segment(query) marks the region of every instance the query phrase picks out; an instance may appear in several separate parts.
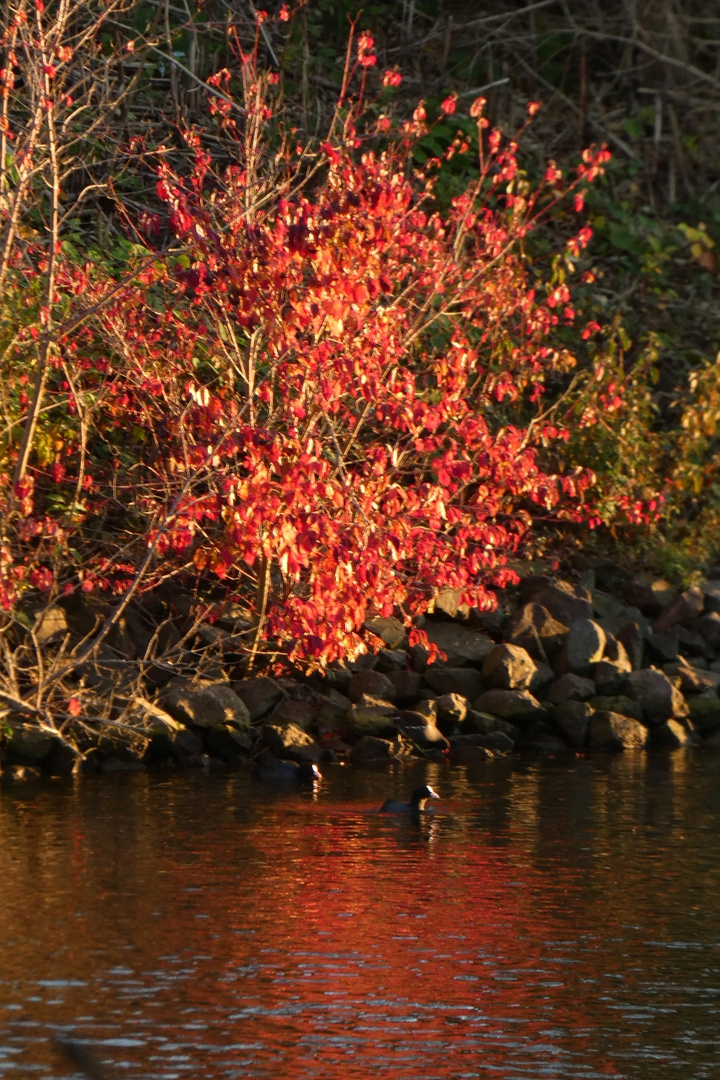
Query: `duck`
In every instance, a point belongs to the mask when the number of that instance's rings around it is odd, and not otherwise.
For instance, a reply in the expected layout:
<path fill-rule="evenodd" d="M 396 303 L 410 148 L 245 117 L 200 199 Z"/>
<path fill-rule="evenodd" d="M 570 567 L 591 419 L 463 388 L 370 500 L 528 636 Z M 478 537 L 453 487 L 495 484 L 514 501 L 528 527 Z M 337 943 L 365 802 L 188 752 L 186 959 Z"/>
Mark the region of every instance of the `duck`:
<path fill-rule="evenodd" d="M 260 781 L 310 787 L 322 779 L 322 775 L 317 765 L 313 762 L 299 762 L 277 758 L 266 752 L 261 757 L 257 763 L 255 773 Z"/>
<path fill-rule="evenodd" d="M 412 793 L 409 802 L 393 799 L 387 799 L 382 805 L 380 809 L 380 813 L 409 813 L 413 814 L 425 811 L 426 804 L 429 799 L 438 799 L 439 795 L 429 785 L 425 784 L 415 789 Z"/>

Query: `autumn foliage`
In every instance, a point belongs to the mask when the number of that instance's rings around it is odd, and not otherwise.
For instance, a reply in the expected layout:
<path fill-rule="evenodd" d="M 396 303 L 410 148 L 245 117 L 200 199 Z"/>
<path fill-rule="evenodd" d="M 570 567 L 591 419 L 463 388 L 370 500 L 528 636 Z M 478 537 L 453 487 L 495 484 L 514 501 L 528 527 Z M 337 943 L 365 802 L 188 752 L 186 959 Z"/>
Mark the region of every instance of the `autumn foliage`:
<path fill-rule="evenodd" d="M 584 499 L 593 474 L 581 468 L 550 470 L 544 450 L 562 445 L 569 432 L 546 412 L 544 389 L 547 376 L 575 365 L 557 335 L 576 320 L 568 282 L 591 236 L 582 216 L 583 193 L 608 158 L 605 149 L 587 150 L 574 176 L 566 179 L 552 163 L 533 187 L 518 164 L 518 143 L 487 123 L 482 97 L 470 107 L 478 132 L 474 141 L 459 135 L 441 157 L 418 164 L 413 151 L 431 125 L 422 102 L 406 122 L 394 117 L 390 98 L 401 74 L 375 72 L 372 37 L 362 33 L 350 49 L 334 123 L 321 141 L 301 140 L 281 119 L 278 75 L 260 68 L 256 50 L 237 49 L 237 70 L 220 72 L 211 82 L 212 124 L 232 153 L 215 162 L 201 131 L 185 130 L 183 154 L 163 146 L 154 154 L 157 203 L 140 216 L 128 213 L 126 278 L 57 247 L 50 341 L 41 298 L 49 254 L 41 238 L 19 249 L 8 275 L 22 327 L 6 350 L 5 404 L 10 432 L 21 431 L 32 393 L 26 360 L 45 333 L 49 372 L 34 454 L 22 476 L 14 475 L 17 441 L 6 438 L 0 492 L 4 521 L 0 559 L 0 603 L 11 610 L 27 590 L 102 590 L 120 597 L 170 580 L 191 581 L 210 618 L 232 599 L 250 606 L 261 632 L 294 661 L 317 667 L 365 648 L 363 625 L 370 614 L 400 613 L 409 624 L 444 586 L 461 590 L 463 602 L 483 608 L 495 604 L 495 590 L 517 579 L 507 563 L 527 541 L 536 518 L 586 522 L 594 513 Z M 475 154 L 475 177 L 467 189 L 443 206 L 435 196 L 436 177 L 450 157 Z M 555 259 L 530 257 L 533 234 L 552 219 Z M 451 95 L 441 106 L 445 118 L 459 107 Z"/>

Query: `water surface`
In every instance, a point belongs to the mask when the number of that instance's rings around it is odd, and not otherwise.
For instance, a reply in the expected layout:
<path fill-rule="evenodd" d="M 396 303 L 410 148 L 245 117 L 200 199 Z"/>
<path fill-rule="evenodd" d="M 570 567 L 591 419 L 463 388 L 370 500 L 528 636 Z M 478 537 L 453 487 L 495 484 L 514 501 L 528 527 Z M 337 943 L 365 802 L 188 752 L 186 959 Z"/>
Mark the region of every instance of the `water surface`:
<path fill-rule="evenodd" d="M 55 1031 L 80 1039 L 121 1078 L 241 1078 L 429 1080 L 625 1077 L 664 1080 L 716 1078 L 720 1044 L 720 756 L 675 755 L 493 762 L 468 766 L 416 765 L 395 773 L 330 768 L 317 794 L 269 790 L 245 775 L 164 774 L 125 776 L 0 791 L 0 1078 L 70 1076 L 50 1041 Z M 442 794 L 436 815 L 407 820 L 375 812 L 387 794 L 404 794 L 426 779 Z"/>

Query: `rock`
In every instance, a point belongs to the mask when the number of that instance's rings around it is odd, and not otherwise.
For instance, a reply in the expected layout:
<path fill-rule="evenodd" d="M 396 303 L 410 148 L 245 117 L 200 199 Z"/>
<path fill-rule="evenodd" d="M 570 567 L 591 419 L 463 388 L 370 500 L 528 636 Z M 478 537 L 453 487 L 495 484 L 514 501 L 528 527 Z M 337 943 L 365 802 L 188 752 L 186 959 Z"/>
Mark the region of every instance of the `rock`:
<path fill-rule="evenodd" d="M 471 700 L 475 698 L 484 688 L 484 684 L 479 672 L 474 668 L 453 668 L 431 665 L 425 672 L 423 677 L 426 684 L 441 695 L 450 694 L 458 694 Z"/>
<path fill-rule="evenodd" d="M 34 629 L 35 635 L 39 646 L 44 647 L 62 640 L 64 636 L 70 632 L 70 627 L 64 609 L 58 605 L 50 605 L 40 612 L 37 616 Z"/>
<path fill-rule="evenodd" d="M 513 644 L 501 644 L 495 646 L 485 659 L 482 668 L 482 678 L 490 688 L 513 689 L 527 689 L 537 669 L 535 664 L 525 649 Z"/>
<path fill-rule="evenodd" d="M 381 708 L 365 707 L 361 705 L 353 705 L 345 717 L 344 728 L 351 738 L 358 738 L 364 735 L 373 735 L 378 736 L 395 734 L 395 715 L 394 710 L 390 713 Z"/>
<path fill-rule="evenodd" d="M 393 617 L 386 617 L 378 616 L 367 619 L 364 624 L 364 628 L 380 638 L 388 649 L 395 650 L 407 643 L 407 630 L 400 620 Z"/>
<path fill-rule="evenodd" d="M 292 699 L 288 697 L 280 700 L 268 717 L 269 722 L 278 726 L 295 725 L 307 731 L 314 723 L 321 702 L 317 699 L 310 698 Z"/>
<path fill-rule="evenodd" d="M 262 725 L 261 737 L 263 742 L 275 757 L 293 760 L 301 763 L 306 762 L 316 763 L 322 760 L 322 752 L 320 747 L 311 736 L 300 727 L 292 724 L 286 726 L 269 723 Z"/>
<path fill-rule="evenodd" d="M 519 583 L 519 591 L 524 600 L 531 600 L 534 595 L 543 589 L 554 585 L 557 579 L 545 574 L 528 574 L 523 576 Z"/>
<path fill-rule="evenodd" d="M 515 745 L 520 741 L 521 731 L 517 725 L 493 715 L 470 709 L 465 720 L 464 731 L 484 735 L 499 731 L 506 735 Z"/>
<path fill-rule="evenodd" d="M 266 677 L 256 677 L 242 680 L 235 684 L 235 691 L 247 708 L 251 722 L 255 722 L 270 714 L 278 703 L 284 696 L 283 690 L 274 679 Z"/>
<path fill-rule="evenodd" d="M 434 644 L 446 654 L 445 664 L 449 667 L 480 666 L 486 657 L 495 646 L 495 642 L 483 632 L 452 623 L 427 623 L 423 628 L 430 642 Z"/>
<path fill-rule="evenodd" d="M 656 619 L 653 628 L 656 633 L 662 633 L 679 623 L 685 622 L 700 615 L 704 606 L 704 596 L 702 590 L 696 587 L 691 587 L 683 592 L 671 603 L 662 610 Z"/>
<path fill-rule="evenodd" d="M 677 675 L 680 681 L 680 689 L 683 694 L 700 694 L 707 690 L 711 690 L 720 686 L 720 673 L 701 669 L 681 662 L 664 666 L 665 673 L 670 677 Z"/>
<path fill-rule="evenodd" d="M 720 651 L 720 614 L 716 611 L 711 612 L 700 616 L 694 620 L 689 628 L 696 631 L 701 635 L 713 651 Z"/>
<path fill-rule="evenodd" d="M 632 665 L 622 642 L 611 637 L 610 641 L 606 641 L 605 656 L 595 667 L 594 675 L 596 688 L 596 692 L 600 694 L 615 694 L 622 689 L 626 677 L 632 670 Z"/>
<path fill-rule="evenodd" d="M 649 741 L 652 746 L 672 750 L 694 745 L 699 741 L 695 734 L 684 727 L 682 723 L 674 720 L 670 720 L 652 730 Z"/>
<path fill-rule="evenodd" d="M 637 607 L 623 606 L 620 611 L 610 616 L 600 616 L 595 620 L 602 626 L 606 633 L 619 638 L 622 629 L 630 624 L 636 624 L 642 638 L 649 632 L 649 624 L 647 619 Z"/>
<path fill-rule="evenodd" d="M 568 631 L 567 625 L 553 617 L 547 608 L 538 603 L 528 603 L 508 620 L 505 630 L 505 636 L 508 642 L 518 645 L 541 662 L 545 662 L 548 656 L 552 656 L 561 645 Z M 535 643 L 538 639 L 540 644 L 540 650 Z"/>
<path fill-rule="evenodd" d="M 375 670 L 387 674 L 394 672 L 407 670 L 409 662 L 409 655 L 405 650 L 382 648 L 377 654 L 377 661 Z"/>
<path fill-rule="evenodd" d="M 588 745 L 590 724 L 594 709 L 585 701 L 567 700 L 555 707 L 554 712 L 554 719 L 556 724 L 569 744 L 577 749 Z"/>
<path fill-rule="evenodd" d="M 4 757 L 8 764 L 35 766 L 43 762 L 51 756 L 57 744 L 61 742 L 58 737 L 39 728 L 36 724 L 11 717 L 3 719 L 3 724 L 6 729 L 6 743 L 4 753 Z"/>
<path fill-rule="evenodd" d="M 175 678 L 163 688 L 159 697 L 160 705 L 175 719 L 184 724 L 204 728 L 231 725 L 241 730 L 250 727 L 251 715 L 243 700 L 226 682 L 194 682 L 181 678 Z"/>
<path fill-rule="evenodd" d="M 594 591 L 592 599 L 593 614 L 600 619 L 626 621 L 623 617 L 623 613 L 627 610 L 627 606 L 615 597 L 609 594 L 598 591 Z"/>
<path fill-rule="evenodd" d="M 537 662 L 536 669 L 527 688 L 531 694 L 539 699 L 545 687 L 546 687 L 556 679 L 556 674 L 552 668 L 547 663 Z"/>
<path fill-rule="evenodd" d="M 633 672 L 628 676 L 625 684 L 628 695 L 640 703 L 643 711 L 643 718 L 648 724 L 658 725 L 670 719 L 675 719 L 688 715 L 688 708 L 682 695 L 663 672 L 652 667 Z"/>
<path fill-rule="evenodd" d="M 204 745 L 211 755 L 220 758 L 223 762 L 238 757 L 238 755 L 247 756 L 253 748 L 253 740 L 246 731 L 241 731 L 230 725 L 224 725 L 208 728 L 204 734 Z"/>
<path fill-rule="evenodd" d="M 680 647 L 679 640 L 679 626 L 674 626 L 669 630 L 662 632 L 653 632 L 647 635 L 646 641 L 649 655 L 651 659 L 662 664 L 677 659 Z"/>
<path fill-rule="evenodd" d="M 456 589 L 447 587 L 437 591 L 431 601 L 428 611 L 430 613 L 446 615 L 449 619 L 462 618 L 467 618 L 470 610 L 468 605 L 460 603 L 461 591 Z"/>
<path fill-rule="evenodd" d="M 532 737 L 522 744 L 524 748 L 532 751 L 548 754 L 566 753 L 571 749 L 566 741 L 557 734 L 542 726 L 537 732 L 533 733 Z"/>
<path fill-rule="evenodd" d="M 0 780 L 3 784 L 8 783 L 22 783 L 39 780 L 43 777 L 41 770 L 30 766 L 14 764 L 4 768 L 0 774 Z"/>
<path fill-rule="evenodd" d="M 715 612 L 720 614 L 720 580 L 707 580 L 701 587 L 704 598 L 704 609 L 706 613 L 710 613 Z"/>
<path fill-rule="evenodd" d="M 350 752 L 350 758 L 353 763 L 358 764 L 369 761 L 395 760 L 409 756 L 412 752 L 412 745 L 401 738 L 395 740 L 383 739 L 370 735 L 364 735 L 353 747 Z"/>
<path fill-rule="evenodd" d="M 638 702 L 624 695 L 596 695 L 590 699 L 590 703 L 595 710 L 599 711 L 614 712 L 641 721 L 643 716 L 642 707 Z"/>
<path fill-rule="evenodd" d="M 491 689 L 481 694 L 473 703 L 473 709 L 480 712 L 486 712 L 512 722 L 522 723 L 545 717 L 545 711 L 537 700 L 526 690 L 517 690 Z"/>
<path fill-rule="evenodd" d="M 704 737 L 720 728 L 720 698 L 714 689 L 709 689 L 698 695 L 689 698 L 687 703 L 691 721 L 698 731 Z"/>
<path fill-rule="evenodd" d="M 626 716 L 611 712 L 599 711 L 593 715 L 590 722 L 589 741 L 590 747 L 597 750 L 618 751 L 626 749 L 643 748 L 647 741 L 647 730 L 641 723 Z"/>
<path fill-rule="evenodd" d="M 464 696 L 453 693 L 443 695 L 436 699 L 435 704 L 437 716 L 437 725 L 442 734 L 448 736 L 456 732 L 463 725 L 468 713 L 468 700 Z"/>
<path fill-rule="evenodd" d="M 389 676 L 374 670 L 365 670 L 353 674 L 349 683 L 347 695 L 351 701 L 357 703 L 365 695 L 390 701 L 394 700 L 396 693 L 394 685 Z"/>
<path fill-rule="evenodd" d="M 397 670 L 386 673 L 394 689 L 394 693 L 393 700 L 401 701 L 406 700 L 416 699 L 420 694 L 423 681 L 423 676 L 418 672 L 407 670 Z"/>
<path fill-rule="evenodd" d="M 515 742 L 503 733 L 498 731 L 484 735 L 473 733 L 456 735 L 450 738 L 450 749 L 452 758 L 474 756 L 491 757 L 496 754 L 504 754 L 512 752 Z"/>
<path fill-rule="evenodd" d="M 574 672 L 583 675 L 590 675 L 593 670 L 593 665 L 602 659 L 605 646 L 605 632 L 599 624 L 590 619 L 581 619 L 570 624 L 569 631 L 560 650 L 555 666 L 558 673 Z"/>
<path fill-rule="evenodd" d="M 670 583 L 651 574 L 642 573 L 635 576 L 626 588 L 626 598 L 629 603 L 638 607 L 645 614 L 655 617 L 659 616 L 663 608 L 667 607 L 677 599 L 677 591 Z"/>
<path fill-rule="evenodd" d="M 644 624 L 636 620 L 626 623 L 617 629 L 615 635 L 617 639 L 624 647 L 633 670 L 642 669 L 644 657 Z"/>
<path fill-rule="evenodd" d="M 700 634 L 686 626 L 680 626 L 678 629 L 678 636 L 679 648 L 683 654 L 711 659 L 715 656 L 715 652 L 701 634 Z"/>
<path fill-rule="evenodd" d="M 596 693 L 595 683 L 590 679 L 568 671 L 547 688 L 545 695 L 548 701 L 556 705 L 572 700 L 581 701 L 586 701 Z"/>
<path fill-rule="evenodd" d="M 345 726 L 346 716 L 352 706 L 350 700 L 332 688 L 328 688 L 322 696 L 315 717 L 315 724 L 320 734 L 337 731 Z"/>
<path fill-rule="evenodd" d="M 569 627 L 571 623 L 586 619 L 591 620 L 593 615 L 591 597 L 590 593 L 581 586 L 574 586 L 570 583 L 565 581 L 558 581 L 554 584 L 546 587 L 532 595 L 532 601 L 546 609 L 559 622 Z"/>
<path fill-rule="evenodd" d="M 173 733 L 169 738 L 172 755 L 181 763 L 186 765 L 198 757 L 202 752 L 202 742 L 198 735 L 188 729 L 183 729 Z"/>

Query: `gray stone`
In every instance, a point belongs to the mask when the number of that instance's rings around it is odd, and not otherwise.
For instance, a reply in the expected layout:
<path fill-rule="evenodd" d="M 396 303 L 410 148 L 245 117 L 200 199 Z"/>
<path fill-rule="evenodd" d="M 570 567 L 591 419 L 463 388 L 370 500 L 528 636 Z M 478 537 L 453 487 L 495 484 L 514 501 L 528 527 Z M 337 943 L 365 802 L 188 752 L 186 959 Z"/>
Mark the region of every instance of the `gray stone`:
<path fill-rule="evenodd" d="M 59 641 L 71 631 L 64 609 L 58 605 L 50 605 L 38 614 L 34 629 L 35 635 L 39 645 L 43 647 Z"/>
<path fill-rule="evenodd" d="M 521 736 L 521 730 L 517 725 L 493 715 L 469 709 L 464 726 L 468 732 L 486 735 L 497 732 L 501 732 L 516 746 Z"/>
<path fill-rule="evenodd" d="M 283 698 L 277 704 L 268 718 L 268 722 L 280 726 L 295 725 L 307 731 L 314 723 L 321 702 L 317 697 L 299 699 Z"/>
<path fill-rule="evenodd" d="M 535 671 L 527 688 L 533 696 L 540 698 L 542 691 L 551 683 L 556 680 L 556 674 L 548 663 L 537 662 Z"/>
<path fill-rule="evenodd" d="M 692 622 L 689 628 L 698 632 L 704 639 L 711 649 L 716 651 L 720 650 L 720 614 L 716 610 L 700 616 Z"/>
<path fill-rule="evenodd" d="M 393 686 L 394 693 L 393 700 L 400 701 L 414 699 L 420 695 L 423 682 L 423 675 L 417 672 L 405 669 L 387 672 L 387 676 Z"/>
<path fill-rule="evenodd" d="M 603 658 L 595 667 L 594 675 L 596 692 L 600 694 L 615 694 L 622 690 L 626 677 L 632 670 L 632 666 L 622 643 L 616 641 L 616 658 Z"/>
<path fill-rule="evenodd" d="M 527 689 L 537 669 L 535 664 L 525 649 L 513 644 L 499 644 L 487 655 L 482 668 L 482 677 L 489 688 L 514 689 Z"/>
<path fill-rule="evenodd" d="M 627 749 L 643 748 L 646 744 L 648 735 L 647 730 L 641 723 L 626 716 L 611 712 L 598 711 L 590 719 L 589 744 L 592 749 L 616 751 Z"/>
<path fill-rule="evenodd" d="M 603 628 L 607 634 L 611 634 L 616 637 L 620 637 L 620 631 L 629 625 L 636 625 L 642 639 L 649 630 L 649 622 L 638 608 L 624 605 L 619 613 L 609 616 L 600 616 L 596 620 Z"/>
<path fill-rule="evenodd" d="M 658 725 L 670 719 L 675 719 L 688 715 L 688 708 L 682 695 L 663 672 L 653 668 L 645 668 L 631 673 L 626 680 L 626 691 L 630 697 L 639 702 L 642 708 L 644 721 L 652 725 Z"/>
<path fill-rule="evenodd" d="M 642 707 L 638 702 L 624 695 L 596 695 L 590 699 L 590 703 L 595 710 L 610 712 L 614 712 L 641 721 L 643 716 Z"/>
<path fill-rule="evenodd" d="M 459 694 L 471 700 L 475 698 L 484 688 L 484 684 L 479 672 L 474 668 L 453 668 L 431 665 L 424 673 L 423 677 L 426 684 L 441 695 L 448 694 Z"/>
<path fill-rule="evenodd" d="M 243 679 L 235 685 L 236 692 L 247 708 L 250 718 L 253 723 L 270 714 L 284 695 L 283 690 L 274 679 L 266 677 Z"/>
<path fill-rule="evenodd" d="M 188 729 L 184 729 L 173 732 L 169 737 L 171 753 L 177 760 L 183 764 L 187 764 L 202 753 L 202 742 L 198 735 Z"/>
<path fill-rule="evenodd" d="M 716 612 L 720 614 L 720 580 L 707 580 L 701 587 L 704 597 L 704 608 L 706 613 Z"/>
<path fill-rule="evenodd" d="M 570 672 L 563 675 L 548 687 L 545 695 L 548 701 L 556 705 L 572 700 L 585 701 L 592 697 L 597 692 L 593 680 L 577 674 Z"/>
<path fill-rule="evenodd" d="M 57 736 L 43 730 L 33 723 L 10 717 L 3 721 L 8 731 L 7 740 L 5 748 L 6 759 L 9 764 L 27 765 L 32 766 L 39 764 L 49 758 L 59 741 Z"/>
<path fill-rule="evenodd" d="M 299 762 L 312 762 L 316 763 L 323 759 L 321 749 L 314 739 L 299 726 L 292 724 L 286 726 L 269 723 L 262 725 L 262 740 L 275 757 L 289 759 Z"/>
<path fill-rule="evenodd" d="M 615 634 L 618 641 L 623 644 L 627 655 L 633 669 L 637 670 L 642 668 L 644 659 L 644 646 L 645 624 L 636 620 L 627 623 L 619 627 Z"/>
<path fill-rule="evenodd" d="M 495 752 L 505 753 L 513 750 L 513 744 L 508 738 L 500 733 L 485 736 L 478 734 L 471 733 L 450 736 L 450 751 L 453 759 L 458 758 L 491 758 Z M 503 748 L 497 752 L 493 743 Z"/>
<path fill-rule="evenodd" d="M 720 673 L 701 669 L 682 662 L 665 665 L 665 673 L 670 677 L 676 675 L 680 681 L 680 689 L 683 694 L 700 694 L 707 690 L 711 690 L 720 686 Z"/>
<path fill-rule="evenodd" d="M 715 652 L 702 635 L 687 626 L 683 625 L 678 628 L 678 636 L 679 648 L 682 653 L 696 657 L 702 657 L 705 659 L 711 659 L 715 657 Z"/>
<path fill-rule="evenodd" d="M 204 728 L 230 724 L 241 730 L 250 726 L 251 716 L 242 698 L 225 682 L 194 682 L 180 678 L 175 678 L 162 689 L 159 700 L 161 707 L 181 723 Z"/>
<path fill-rule="evenodd" d="M 677 625 L 663 632 L 653 632 L 648 634 L 646 639 L 649 656 L 656 662 L 665 663 L 677 659 L 680 647 L 679 638 L 679 629 Z"/>
<path fill-rule="evenodd" d="M 602 659 L 605 646 L 605 632 L 599 624 L 590 619 L 581 619 L 571 623 L 569 630 L 557 658 L 556 669 L 559 673 L 573 672 L 583 675 L 590 675 L 593 670 L 593 665 Z"/>
<path fill-rule="evenodd" d="M 561 645 L 568 631 L 567 625 L 557 619 L 541 604 L 532 602 L 525 605 L 508 620 L 505 630 L 505 636 L 508 641 L 524 648 L 539 661 L 545 662 L 548 656 L 553 655 Z M 541 646 L 538 651 L 537 640 Z"/>
<path fill-rule="evenodd" d="M 589 732 L 591 719 L 595 710 L 585 701 L 567 700 L 554 708 L 554 719 L 556 724 L 569 744 L 577 749 L 588 745 Z"/>
<path fill-rule="evenodd" d="M 387 675 L 392 672 L 406 670 L 409 663 L 409 655 L 405 650 L 382 648 L 377 654 L 377 661 L 375 669 Z"/>
<path fill-rule="evenodd" d="M 390 701 L 394 700 L 396 693 L 394 685 L 389 676 L 374 670 L 366 670 L 352 674 L 348 688 L 347 695 L 351 701 L 357 703 L 365 694 Z"/>
<path fill-rule="evenodd" d="M 574 586 L 570 583 L 565 581 L 558 581 L 554 584 L 546 587 L 532 595 L 533 602 L 542 606 L 559 622 L 569 627 L 571 623 L 585 619 L 592 619 L 592 606 L 590 593 L 581 586 Z M 539 630 L 541 638 L 544 637 Z"/>
<path fill-rule="evenodd" d="M 680 623 L 685 622 L 700 615 L 704 606 L 704 598 L 702 590 L 697 587 L 691 587 L 683 592 L 675 600 L 662 610 L 655 621 L 653 629 L 657 633 L 661 633 Z"/>
<path fill-rule="evenodd" d="M 473 708 L 480 712 L 487 712 L 506 720 L 522 723 L 545 717 L 545 711 L 535 697 L 525 690 L 515 690 L 491 689 L 481 694 L 473 703 Z"/>
<path fill-rule="evenodd" d="M 622 621 L 627 621 L 621 617 L 627 609 L 627 605 L 610 594 L 599 591 L 594 591 L 592 597 L 593 614 L 600 619 L 616 619 L 620 617 Z"/>
<path fill-rule="evenodd" d="M 390 713 L 380 708 L 364 707 L 360 705 L 354 705 L 345 716 L 344 726 L 351 738 L 356 738 L 366 735 L 387 735 L 394 734 L 395 730 L 394 711 Z"/>
<path fill-rule="evenodd" d="M 467 618 L 470 610 L 468 604 L 460 604 L 460 598 L 462 594 L 460 590 L 447 587 L 437 591 L 432 600 L 428 611 L 432 613 L 440 613 L 446 615 L 452 619 L 459 618 Z"/>
<path fill-rule="evenodd" d="M 688 698 L 688 706 L 690 719 L 701 735 L 705 736 L 720 727 L 720 698 L 715 689 L 709 689 L 698 695 Z"/>
<path fill-rule="evenodd" d="M 670 720 L 665 723 L 653 729 L 650 734 L 649 741 L 652 746 L 672 750 L 698 744 L 698 737 L 681 723 L 674 720 Z"/>
<path fill-rule="evenodd" d="M 253 740 L 246 731 L 241 731 L 229 725 L 208 728 L 205 732 L 203 741 L 205 748 L 212 754 L 225 761 L 235 758 L 239 755 L 247 756 L 253 748 Z"/>
<path fill-rule="evenodd" d="M 352 748 L 350 752 L 350 758 L 353 763 L 358 764 L 371 761 L 390 761 L 400 759 L 409 756 L 412 752 L 412 745 L 402 738 L 396 739 L 384 739 L 370 735 L 364 735 Z"/>
<path fill-rule="evenodd" d="M 673 603 L 678 595 L 677 590 L 668 582 L 648 573 L 637 574 L 626 588 L 626 598 L 629 603 L 640 608 L 643 613 L 654 617 L 658 616 L 663 609 Z"/>
<path fill-rule="evenodd" d="M 393 617 L 378 616 L 367 619 L 364 625 L 365 629 L 369 631 L 381 639 L 387 648 L 394 650 L 399 648 L 407 642 L 407 630 L 400 620 Z"/>
<path fill-rule="evenodd" d="M 457 730 L 465 722 L 468 712 L 468 701 L 466 697 L 455 693 L 449 693 L 438 697 L 435 702 L 438 726 L 443 734 L 448 735 L 449 730 Z"/>
<path fill-rule="evenodd" d="M 446 654 L 445 664 L 449 667 L 460 667 L 470 665 L 480 665 L 495 646 L 495 642 L 483 632 L 452 623 L 427 623 L 423 628 L 430 642 L 435 645 Z"/>
<path fill-rule="evenodd" d="M 523 744 L 524 748 L 530 750 L 547 754 L 567 753 L 571 748 L 566 740 L 562 738 L 557 734 L 543 727 L 533 734 L 532 738 Z"/>

